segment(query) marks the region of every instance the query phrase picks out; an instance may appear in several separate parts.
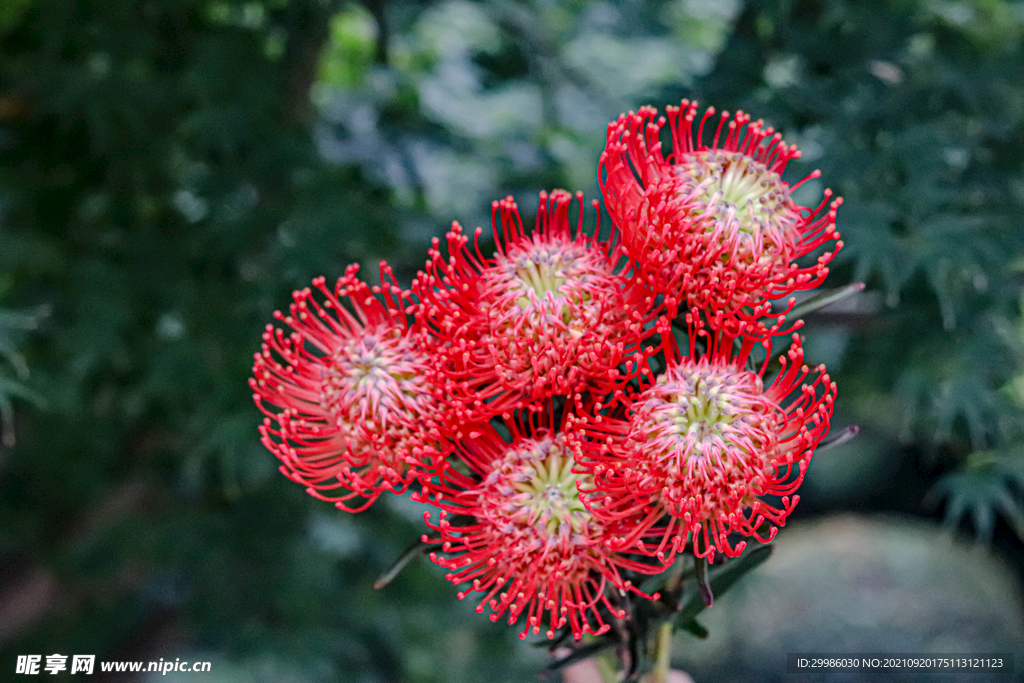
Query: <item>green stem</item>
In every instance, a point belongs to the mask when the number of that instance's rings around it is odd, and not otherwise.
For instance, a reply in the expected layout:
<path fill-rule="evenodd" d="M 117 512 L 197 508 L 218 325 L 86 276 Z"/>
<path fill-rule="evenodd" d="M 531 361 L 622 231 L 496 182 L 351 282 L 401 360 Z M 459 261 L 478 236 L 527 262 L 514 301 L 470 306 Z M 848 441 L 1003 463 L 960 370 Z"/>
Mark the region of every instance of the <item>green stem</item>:
<path fill-rule="evenodd" d="M 672 634 L 673 634 L 672 621 L 668 619 L 660 628 L 658 637 L 656 662 L 652 674 L 652 683 L 667 683 L 671 664 Z"/>

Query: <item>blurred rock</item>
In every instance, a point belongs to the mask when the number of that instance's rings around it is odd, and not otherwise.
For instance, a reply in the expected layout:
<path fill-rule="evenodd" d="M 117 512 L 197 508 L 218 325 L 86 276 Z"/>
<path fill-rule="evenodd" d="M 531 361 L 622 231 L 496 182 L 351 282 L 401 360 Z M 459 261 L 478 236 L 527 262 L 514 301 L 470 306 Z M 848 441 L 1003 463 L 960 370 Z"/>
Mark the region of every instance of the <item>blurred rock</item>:
<path fill-rule="evenodd" d="M 935 525 L 912 519 L 843 515 L 789 527 L 780 532 L 773 557 L 706 612 L 702 620 L 712 635 L 703 643 L 687 635 L 677 635 L 674 664 L 691 673 L 696 681 L 846 681 L 927 680 L 931 683 L 959 680 L 969 674 L 786 674 L 786 653 L 975 653 L 1014 652 L 1016 673 L 1024 666 L 1024 604 L 1019 583 L 1004 561 L 983 549 L 952 539 Z M 1012 680 L 1012 675 L 969 673 L 972 683 Z"/>

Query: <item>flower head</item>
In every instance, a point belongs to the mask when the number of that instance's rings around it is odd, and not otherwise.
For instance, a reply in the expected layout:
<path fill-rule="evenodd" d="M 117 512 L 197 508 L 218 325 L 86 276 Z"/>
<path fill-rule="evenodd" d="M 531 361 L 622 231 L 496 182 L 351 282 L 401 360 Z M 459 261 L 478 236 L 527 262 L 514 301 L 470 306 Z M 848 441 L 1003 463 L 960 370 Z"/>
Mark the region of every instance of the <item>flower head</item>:
<path fill-rule="evenodd" d="M 526 234 L 516 205 L 511 198 L 493 204 L 493 230 L 498 250 L 492 258 L 483 258 L 479 248 L 480 228 L 475 233 L 475 250 L 467 248 L 468 238 L 457 223 L 447 235 L 449 258 L 443 258 L 436 239 L 426 266 L 412 285 L 422 303 L 417 320 L 424 345 L 429 345 L 438 358 L 438 381 L 452 396 L 458 418 L 471 421 L 486 419 L 539 398 L 570 394 L 585 387 L 605 388 L 616 380 L 622 359 L 635 350 L 655 313 L 653 298 L 620 268 L 621 255 L 614 240 L 606 243 L 582 232 L 582 195 L 577 195 L 581 212 L 574 230 L 568 215 L 573 196 L 560 190 L 549 195 L 541 193 L 536 229 Z"/>
<path fill-rule="evenodd" d="M 390 268 L 382 263 L 382 286 L 370 287 L 357 278 L 358 266 L 352 264 L 331 292 L 322 276 L 309 288 L 294 292 L 288 315 L 275 311 L 275 317 L 292 330 L 289 334 L 268 324 L 250 381 L 256 403 L 266 415 L 261 430 L 263 444 L 282 461 L 281 471 L 294 481 L 305 485 L 312 496 L 337 503 L 338 508 L 355 511 L 366 508 L 385 490 L 400 492 L 414 479 L 409 465 L 427 444 L 435 448 L 440 436 L 432 421 L 438 409 L 438 393 L 430 382 L 429 361 L 407 324 L 408 294 L 396 285 Z M 354 509 L 348 502 L 357 499 Z"/>
<path fill-rule="evenodd" d="M 631 591 L 648 598 L 620 575 L 620 568 L 649 574 L 661 572 L 665 566 L 641 563 L 607 548 L 613 535 L 610 526 L 594 518 L 579 496 L 573 455 L 565 445 L 563 434 L 548 426 L 530 426 L 511 421 L 512 441 L 508 444 L 490 426 L 462 443 L 456 452 L 463 465 L 449 465 L 434 482 L 425 481 L 422 496 L 442 509 L 438 524 L 426 523 L 439 533 L 443 554 L 430 554 L 433 562 L 449 570 L 447 578 L 456 584 L 470 584 L 472 591 L 484 594 L 476 611 L 481 612 L 489 605 L 493 622 L 508 613 L 509 624 L 526 614 L 523 638 L 531 629 L 538 634 L 545 617 L 548 623 L 547 635 L 553 638 L 555 629 L 568 625 L 577 640 L 585 633 L 601 634 L 610 628 L 600 608 L 619 618 L 624 615 L 609 597 L 608 590 Z M 530 418 L 535 423 L 543 422 L 537 415 Z M 460 600 L 471 591 L 458 594 Z"/>
<path fill-rule="evenodd" d="M 644 276 L 673 305 L 725 312 L 730 321 L 754 320 L 768 311 L 767 301 L 819 285 L 828 273 L 827 265 L 843 243 L 838 242 L 833 251 L 822 254 L 812 266 L 799 267 L 795 261 L 838 237 L 834 218 L 842 199 L 831 200 L 831 190 L 815 210 L 795 204 L 790 193 L 794 188 L 781 178 L 788 161 L 799 157 L 799 151 L 783 142 L 779 134 L 740 111 L 731 120 L 728 112 L 722 112 L 710 146 L 705 144 L 705 126 L 715 111 L 708 108 L 694 131 L 698 104 L 684 100 L 681 107 L 667 107 L 672 149 L 665 156 L 659 136 L 666 122 L 651 106 L 622 116 L 609 126 L 606 146 L 599 162 L 599 177 L 607 208 L 623 235 L 624 250 L 637 261 Z M 734 325 L 734 331 L 750 326 Z"/>
<path fill-rule="evenodd" d="M 579 444 L 583 456 L 580 470 L 593 476 L 593 489 L 582 489 L 594 515 L 610 524 L 639 510 L 647 511 L 647 517 L 614 543 L 617 548 L 635 547 L 659 558 L 681 551 L 692 538 L 693 553 L 705 557 L 719 551 L 734 557 L 742 552 L 746 541 L 733 545 L 727 537 L 734 532 L 768 542 L 800 499 L 795 494 L 814 450 L 828 430 L 836 388 L 820 365 L 812 382 L 804 383 L 811 371 L 803 362 L 803 351 L 797 335 L 786 354 L 779 358 L 782 370 L 766 388 L 763 379 L 767 360 L 757 373 L 746 368 L 753 345 L 749 339 L 739 339 L 723 333 L 707 334 L 699 327 L 699 318 L 691 313 L 691 325 L 696 321 L 689 358 L 668 353 L 669 367 L 635 396 L 621 417 L 596 417 Z M 707 340 L 710 348 L 697 359 L 694 347 L 697 336 Z M 779 508 L 762 497 L 782 497 Z M 650 546 L 642 539 L 654 537 Z"/>

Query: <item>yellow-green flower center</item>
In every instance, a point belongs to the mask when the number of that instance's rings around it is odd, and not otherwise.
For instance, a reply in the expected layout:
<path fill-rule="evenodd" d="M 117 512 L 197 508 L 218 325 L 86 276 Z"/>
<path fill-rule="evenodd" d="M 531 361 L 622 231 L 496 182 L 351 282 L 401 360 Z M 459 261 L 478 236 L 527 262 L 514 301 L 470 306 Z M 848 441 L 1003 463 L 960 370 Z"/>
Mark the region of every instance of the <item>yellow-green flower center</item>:
<path fill-rule="evenodd" d="M 532 242 L 510 254 L 500 269 L 505 273 L 508 289 L 516 294 L 515 303 L 525 310 L 544 301 L 549 292 L 558 300 L 572 294 L 592 268 L 593 255 L 585 248 L 574 244 L 564 244 L 557 239 L 550 242 Z"/>
<path fill-rule="evenodd" d="M 576 475 L 572 473 L 573 459 L 558 446 L 550 445 L 546 458 L 532 458 L 524 467 L 523 473 L 529 478 L 511 484 L 514 489 L 525 495 L 523 505 L 530 509 L 530 517 L 535 520 L 544 522 L 551 533 L 557 532 L 561 524 L 567 524 L 576 531 L 580 530 L 581 518 L 587 514 L 576 487 Z"/>
<path fill-rule="evenodd" d="M 432 400 L 425 373 L 426 364 L 412 339 L 397 330 L 370 331 L 347 340 L 332 356 L 332 363 L 322 379 L 320 404 L 333 415 L 339 427 L 370 423 L 384 430 L 400 415 L 415 415 L 429 408 Z"/>
<path fill-rule="evenodd" d="M 539 439 L 524 439 L 505 458 L 485 482 L 484 490 L 493 503 L 512 524 L 520 528 L 531 527 L 546 536 L 583 532 L 591 522 L 590 514 L 581 500 L 577 487 L 578 475 L 573 472 L 574 459 L 562 444 L 559 436 Z"/>
<path fill-rule="evenodd" d="M 796 208 L 790 197 L 788 184 L 775 172 L 746 154 L 721 150 L 707 150 L 686 155 L 676 167 L 677 177 L 684 183 L 680 191 L 687 194 L 696 193 L 697 206 L 696 215 L 714 219 L 707 227 L 709 231 L 715 229 L 716 224 L 728 220 L 731 215 L 741 236 L 772 234 L 775 240 L 786 238 L 791 230 L 797 216 Z"/>
<path fill-rule="evenodd" d="M 532 290 L 538 299 L 542 299 L 549 291 L 556 296 L 563 296 L 559 289 L 565 282 L 564 272 L 566 264 L 563 262 L 552 268 L 552 264 L 539 264 L 529 259 L 522 259 L 520 263 L 516 263 L 515 274 L 523 288 L 527 292 Z M 524 309 L 531 304 L 529 294 L 524 293 L 517 300 L 517 304 Z"/>
<path fill-rule="evenodd" d="M 595 305 L 593 290 L 605 288 L 613 294 L 617 292 L 608 284 L 615 281 L 614 267 L 600 249 L 558 238 L 538 239 L 534 238 L 509 249 L 508 253 L 497 258 L 494 267 L 484 272 L 483 277 L 494 303 L 491 315 L 503 325 L 512 324 L 523 334 L 539 340 L 551 334 L 551 319 L 558 319 L 576 336 L 582 335 L 586 328 L 600 322 L 600 307 Z"/>
<path fill-rule="evenodd" d="M 736 421 L 737 415 L 728 402 L 730 396 L 720 384 L 710 383 L 705 379 L 698 377 L 688 389 L 693 393 L 672 392 L 668 397 L 669 403 L 664 419 L 670 420 L 678 435 L 692 435 L 700 439 L 706 438 L 711 435 L 721 435 L 726 427 Z"/>
<path fill-rule="evenodd" d="M 634 423 L 641 428 L 645 449 L 677 474 L 693 467 L 697 460 L 709 459 L 721 467 L 731 467 L 736 460 L 772 458 L 775 449 L 774 430 L 776 415 L 774 404 L 764 396 L 762 382 L 756 374 L 738 369 L 700 365 L 660 375 L 655 385 L 645 392 L 634 407 L 635 413 L 645 416 Z"/>

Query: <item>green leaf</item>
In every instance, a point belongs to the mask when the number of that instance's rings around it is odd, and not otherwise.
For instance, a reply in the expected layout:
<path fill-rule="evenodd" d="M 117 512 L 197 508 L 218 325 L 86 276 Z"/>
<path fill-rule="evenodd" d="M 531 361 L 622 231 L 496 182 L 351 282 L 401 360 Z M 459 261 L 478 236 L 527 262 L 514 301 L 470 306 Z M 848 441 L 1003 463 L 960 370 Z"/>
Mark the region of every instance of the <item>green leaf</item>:
<path fill-rule="evenodd" d="M 375 590 L 383 588 L 393 581 L 396 576 L 412 561 L 424 555 L 432 548 L 437 547 L 440 543 L 431 543 L 420 540 L 411 545 L 386 571 L 375 580 L 374 585 Z"/>
<path fill-rule="evenodd" d="M 710 607 L 713 603 L 714 593 L 709 581 L 708 570 L 708 563 L 707 558 L 694 556 L 694 560 L 695 576 L 699 593 L 703 603 L 706 607 Z"/>
<path fill-rule="evenodd" d="M 987 544 L 991 542 L 997 516 L 1002 515 L 1018 537 L 1024 540 L 1024 501 L 1020 493 L 1021 476 L 1013 465 L 1005 466 L 1001 464 L 974 471 L 953 472 L 942 479 L 928 492 L 923 502 L 927 506 L 934 507 L 943 499 L 948 500 L 943 522 L 950 529 L 954 531 L 968 514 L 972 517 L 976 539 Z"/>
<path fill-rule="evenodd" d="M 842 287 L 822 292 L 796 304 L 786 317 L 790 320 L 798 320 L 810 314 L 863 291 L 865 287 L 865 282 L 855 282 Z"/>
<path fill-rule="evenodd" d="M 709 635 L 709 631 L 695 619 L 691 619 L 683 624 L 676 621 L 675 626 L 677 629 L 685 631 L 701 639 L 706 639 Z"/>
<path fill-rule="evenodd" d="M 771 545 L 764 545 L 753 549 L 737 559 L 730 561 L 722 567 L 710 572 L 708 584 L 715 595 L 721 596 L 748 572 L 754 569 L 766 561 L 771 554 L 772 550 Z M 682 607 L 676 616 L 674 622 L 677 628 L 688 629 L 688 625 L 700 613 L 706 608 L 703 598 L 699 589 L 687 589 L 682 603 Z"/>
<path fill-rule="evenodd" d="M 817 454 L 830 450 L 849 442 L 859 434 L 859 426 L 855 425 L 851 425 L 844 428 L 835 434 L 827 436 L 818 447 L 815 452 Z"/>

